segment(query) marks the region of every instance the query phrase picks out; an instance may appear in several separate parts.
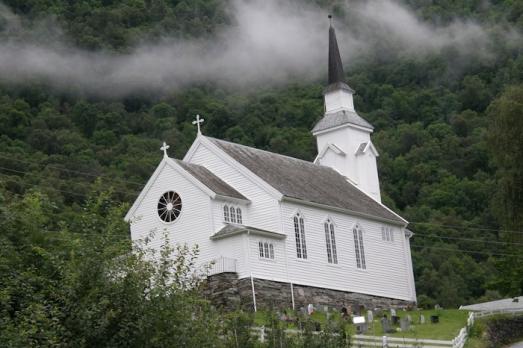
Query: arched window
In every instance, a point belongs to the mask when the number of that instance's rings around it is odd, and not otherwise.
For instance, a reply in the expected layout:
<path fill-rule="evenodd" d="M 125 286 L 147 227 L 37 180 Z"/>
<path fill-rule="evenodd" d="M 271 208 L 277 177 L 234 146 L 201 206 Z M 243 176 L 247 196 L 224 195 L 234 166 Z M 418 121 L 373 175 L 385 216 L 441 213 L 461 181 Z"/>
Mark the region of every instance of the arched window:
<path fill-rule="evenodd" d="M 366 269 L 366 264 L 364 248 L 363 241 L 363 236 L 362 231 L 359 225 L 356 225 L 353 229 L 353 233 L 355 249 L 356 261 L 357 268 L 362 269 Z"/>
<path fill-rule="evenodd" d="M 242 224 L 242 212 L 240 208 L 237 208 L 236 210 L 236 214 L 237 222 L 238 224 Z"/>
<path fill-rule="evenodd" d="M 231 221 L 232 223 L 236 223 L 237 222 L 236 219 L 236 212 L 235 208 L 231 206 L 230 209 L 230 215 Z"/>
<path fill-rule="evenodd" d="M 230 221 L 229 216 L 229 207 L 226 205 L 224 205 L 223 210 L 224 215 L 224 219 L 227 223 L 228 222 Z"/>
<path fill-rule="evenodd" d="M 324 224 L 326 244 L 328 262 L 331 263 L 337 264 L 338 262 L 337 255 L 337 251 L 335 237 L 334 225 L 329 218 Z"/>
<path fill-rule="evenodd" d="M 294 223 L 295 235 L 296 245 L 297 257 L 303 259 L 307 259 L 307 253 L 305 236 L 304 223 L 304 219 L 299 213 L 294 216 Z"/>

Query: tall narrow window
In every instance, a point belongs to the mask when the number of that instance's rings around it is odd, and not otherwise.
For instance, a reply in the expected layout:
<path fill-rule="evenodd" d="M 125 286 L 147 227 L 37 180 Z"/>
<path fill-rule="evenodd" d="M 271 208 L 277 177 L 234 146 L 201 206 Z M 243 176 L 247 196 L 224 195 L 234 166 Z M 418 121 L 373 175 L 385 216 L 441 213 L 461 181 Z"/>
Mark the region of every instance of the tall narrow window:
<path fill-rule="evenodd" d="M 226 205 L 225 204 L 223 208 L 224 215 L 224 219 L 227 223 L 228 222 L 230 221 L 229 216 L 229 207 Z"/>
<path fill-rule="evenodd" d="M 242 212 L 240 208 L 237 208 L 236 211 L 237 214 L 236 215 L 237 222 L 238 224 L 242 224 Z"/>
<path fill-rule="evenodd" d="M 357 268 L 364 269 L 366 269 L 366 264 L 364 248 L 363 243 L 363 237 L 361 227 L 357 226 L 353 228 L 353 233 L 355 249 L 356 261 Z"/>
<path fill-rule="evenodd" d="M 337 257 L 337 253 L 335 237 L 334 224 L 329 220 L 327 220 L 324 224 L 326 244 L 328 262 L 331 263 L 337 264 L 338 262 Z"/>
<path fill-rule="evenodd" d="M 304 220 L 302 216 L 299 215 L 301 214 L 297 214 L 294 218 L 294 224 L 296 244 L 297 256 L 298 258 L 307 259 L 307 254 L 305 236 L 304 224 Z"/>
<path fill-rule="evenodd" d="M 259 255 L 260 257 L 264 257 L 264 251 L 263 242 L 260 241 L 259 244 Z"/>
<path fill-rule="evenodd" d="M 232 223 L 236 223 L 237 222 L 236 219 L 236 214 L 235 210 L 236 211 L 234 207 L 230 207 L 230 215 L 231 221 Z"/>
<path fill-rule="evenodd" d="M 272 243 L 270 243 L 269 246 L 270 258 L 273 259 L 274 259 L 274 247 Z"/>

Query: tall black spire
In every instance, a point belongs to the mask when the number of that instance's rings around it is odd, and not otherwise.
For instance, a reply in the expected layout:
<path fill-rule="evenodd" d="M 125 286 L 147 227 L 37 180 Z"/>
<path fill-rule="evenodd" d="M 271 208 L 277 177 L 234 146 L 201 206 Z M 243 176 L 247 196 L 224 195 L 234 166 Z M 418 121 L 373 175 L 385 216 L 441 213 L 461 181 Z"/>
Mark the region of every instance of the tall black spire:
<path fill-rule="evenodd" d="M 342 62 L 337 42 L 335 31 L 331 24 L 329 30 L 329 42 L 328 65 L 328 83 L 329 85 L 337 83 L 346 83 L 345 80 Z M 329 19 L 333 17 L 329 15 Z"/>

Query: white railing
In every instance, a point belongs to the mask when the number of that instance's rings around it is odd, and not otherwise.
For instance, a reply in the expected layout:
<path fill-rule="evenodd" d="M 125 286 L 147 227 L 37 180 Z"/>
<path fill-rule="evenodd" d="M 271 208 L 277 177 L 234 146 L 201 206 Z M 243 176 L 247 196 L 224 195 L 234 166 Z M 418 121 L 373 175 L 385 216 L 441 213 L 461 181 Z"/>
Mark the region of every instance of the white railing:
<path fill-rule="evenodd" d="M 512 309 L 504 309 L 487 311 L 475 312 L 474 314 L 476 318 L 478 318 L 495 315 L 500 314 L 511 314 L 515 315 L 521 313 L 523 313 L 523 308 L 516 308 Z"/>
<path fill-rule="evenodd" d="M 382 337 L 376 336 L 356 335 L 352 335 L 352 342 L 353 346 L 360 347 L 382 347 L 397 348 L 395 347 L 408 348 L 422 347 L 433 348 L 449 348 L 453 346 L 453 342 L 449 340 L 416 339 L 414 338 L 403 338 L 383 336 Z"/>
<path fill-rule="evenodd" d="M 209 271 L 208 275 L 212 275 L 229 272 L 237 272 L 237 268 L 236 266 L 237 260 L 232 258 L 222 257 L 221 257 L 214 260 L 209 269 Z"/>

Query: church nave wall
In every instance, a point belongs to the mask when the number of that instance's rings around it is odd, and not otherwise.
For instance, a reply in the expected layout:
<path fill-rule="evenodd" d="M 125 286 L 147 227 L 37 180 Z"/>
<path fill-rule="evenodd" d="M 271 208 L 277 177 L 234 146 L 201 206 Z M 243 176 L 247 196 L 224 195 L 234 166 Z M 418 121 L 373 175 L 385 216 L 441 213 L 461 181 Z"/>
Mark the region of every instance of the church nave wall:
<path fill-rule="evenodd" d="M 284 231 L 287 235 L 286 244 L 288 259 L 288 282 L 332 289 L 362 293 L 414 301 L 415 297 L 408 261 L 408 245 L 401 227 L 375 221 L 342 213 L 294 203 L 284 202 L 283 209 Z M 307 253 L 307 259 L 301 259 L 297 257 L 293 217 L 298 211 L 304 219 Z M 338 264 L 329 263 L 327 254 L 326 237 L 324 223 L 329 217 L 332 222 L 335 230 L 336 249 Z M 365 269 L 358 268 L 353 230 L 357 224 L 361 227 L 365 258 Z M 381 227 L 390 225 L 394 234 L 394 241 L 382 241 Z"/>

